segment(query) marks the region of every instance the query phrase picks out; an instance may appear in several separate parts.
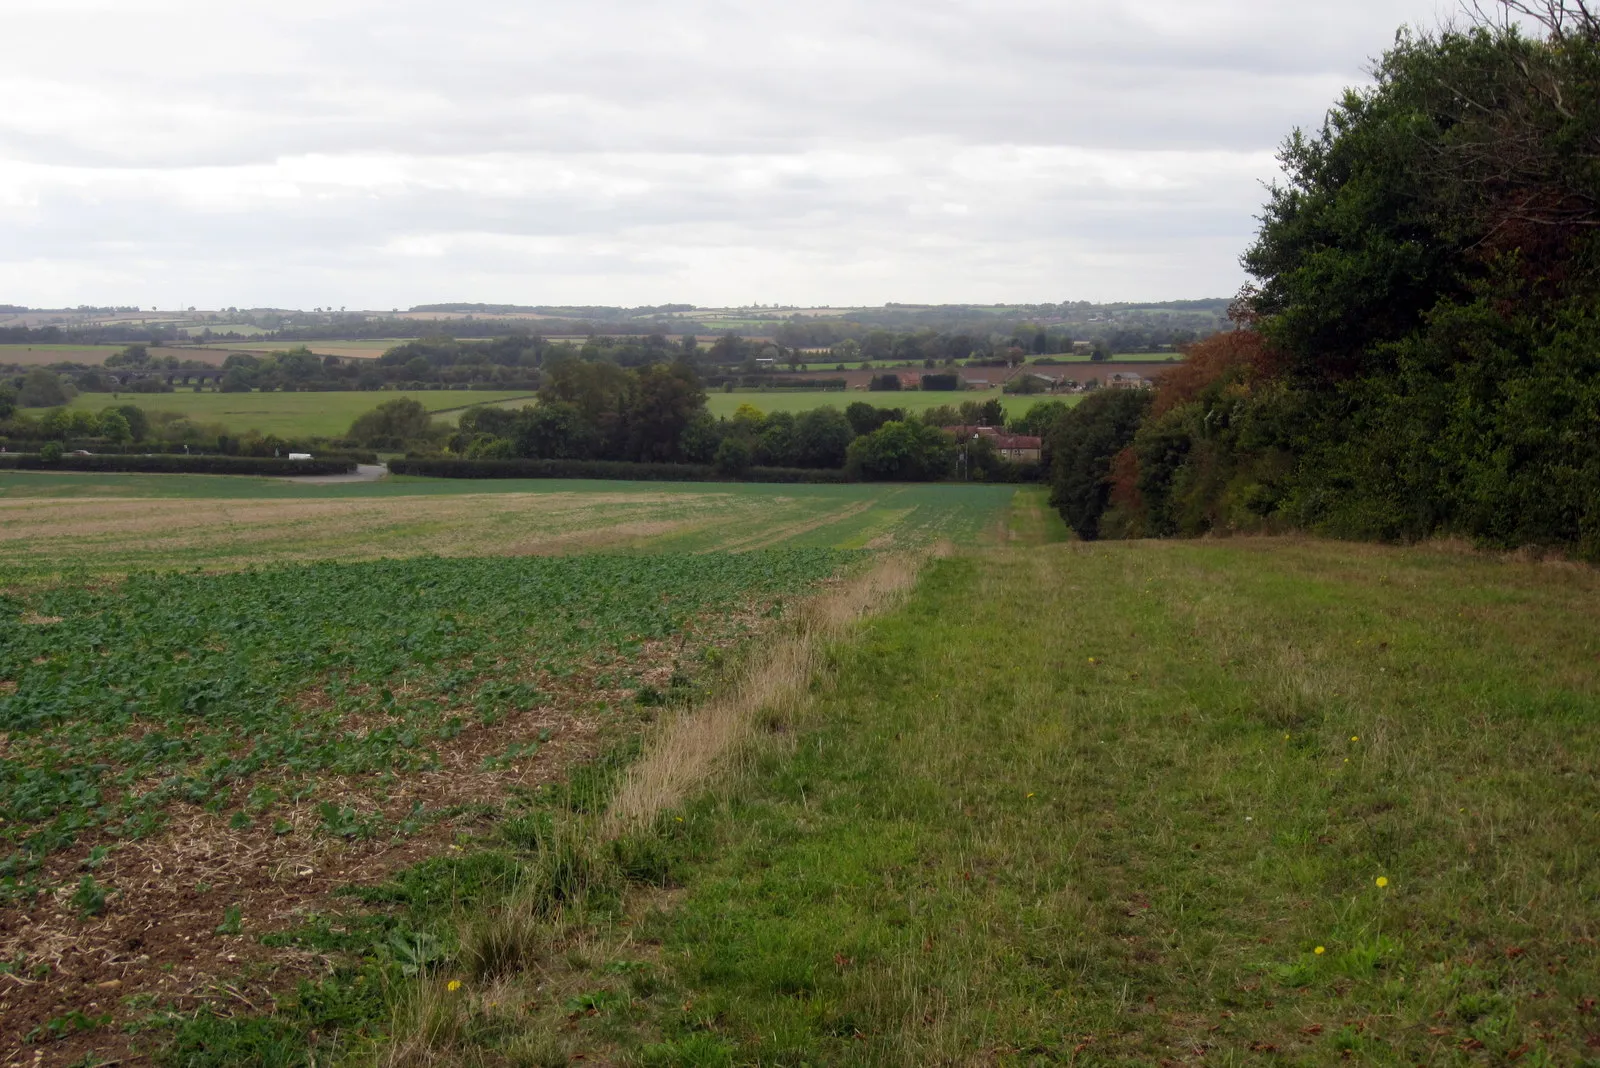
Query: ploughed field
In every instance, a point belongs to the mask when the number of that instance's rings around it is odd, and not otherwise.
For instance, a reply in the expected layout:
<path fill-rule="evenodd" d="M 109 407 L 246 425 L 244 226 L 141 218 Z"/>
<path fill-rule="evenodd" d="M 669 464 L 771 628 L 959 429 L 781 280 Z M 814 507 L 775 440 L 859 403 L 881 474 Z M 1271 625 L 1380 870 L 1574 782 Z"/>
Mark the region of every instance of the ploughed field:
<path fill-rule="evenodd" d="M 0 487 L 0 1062 L 72 1063 L 88 1050 L 139 1041 L 119 1029 L 174 1012 L 261 1004 L 326 963 L 272 938 L 326 909 L 332 893 L 453 852 L 459 839 L 563 805 L 584 807 L 587 776 L 626 755 L 648 722 L 714 688 L 801 599 L 866 565 L 873 552 L 994 533 L 1014 490 L 1000 487 L 787 487 L 534 483 L 308 486 L 270 480 L 181 477 L 6 477 Z"/>

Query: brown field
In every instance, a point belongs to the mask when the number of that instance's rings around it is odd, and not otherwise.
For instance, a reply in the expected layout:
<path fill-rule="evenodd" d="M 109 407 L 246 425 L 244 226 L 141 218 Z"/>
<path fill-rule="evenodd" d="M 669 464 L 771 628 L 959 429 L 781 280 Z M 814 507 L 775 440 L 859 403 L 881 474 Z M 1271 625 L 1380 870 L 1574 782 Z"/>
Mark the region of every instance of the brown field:
<path fill-rule="evenodd" d="M 390 349 L 411 339 L 397 339 L 314 341 L 280 340 L 264 341 L 249 340 L 230 344 L 222 352 L 227 353 L 238 352 L 261 353 L 289 350 L 303 346 L 318 355 L 332 355 L 342 358 L 375 359 Z"/>

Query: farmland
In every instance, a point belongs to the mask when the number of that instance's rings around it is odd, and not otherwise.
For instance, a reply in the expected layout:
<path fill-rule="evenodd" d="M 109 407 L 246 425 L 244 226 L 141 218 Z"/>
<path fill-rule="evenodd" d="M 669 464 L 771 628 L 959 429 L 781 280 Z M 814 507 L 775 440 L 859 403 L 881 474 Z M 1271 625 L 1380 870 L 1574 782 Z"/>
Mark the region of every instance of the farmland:
<path fill-rule="evenodd" d="M 229 433 L 238 434 L 253 430 L 284 437 L 341 436 L 356 417 L 382 403 L 404 396 L 414 398 L 444 421 L 453 423 L 464 406 L 479 404 L 518 407 L 536 402 L 527 391 L 455 390 L 429 390 L 413 392 L 277 392 L 225 393 L 179 390 L 173 393 L 127 394 L 83 393 L 74 398 L 70 406 L 96 412 L 118 403 L 132 403 L 152 412 L 177 412 L 196 422 L 221 424 Z M 1047 397 L 1004 395 L 996 390 L 951 392 L 771 391 L 709 392 L 706 406 L 713 416 L 731 416 L 740 404 L 750 404 L 765 412 L 796 412 L 824 406 L 844 407 L 856 401 L 915 412 L 939 405 L 1000 398 L 1008 413 L 1018 415 Z M 1072 405 L 1078 398 L 1073 394 L 1060 398 Z M 43 409 L 29 409 L 27 414 L 40 415 Z"/>
<path fill-rule="evenodd" d="M 431 411 L 527 398 L 527 391 L 431 390 L 412 393 L 386 392 L 261 392 L 237 393 L 178 391 L 170 393 L 130 394 L 80 393 L 70 406 L 96 412 L 113 404 L 132 403 L 152 412 L 177 412 L 199 423 L 221 423 L 229 433 L 238 434 L 253 430 L 285 437 L 342 436 L 355 418 L 382 403 L 404 396 L 415 398 Z M 453 422 L 458 412 L 443 413 L 439 418 Z"/>
<path fill-rule="evenodd" d="M 777 546 L 857 548 L 909 547 L 938 539 L 970 542 L 996 521 L 1014 491 L 1002 486 L 696 484 L 558 481 L 388 479 L 381 483 L 311 486 L 243 477 L 57 475 L 0 473 L 0 556 L 11 579 L 37 581 L 76 572 L 95 575 L 153 568 L 233 568 L 272 561 L 369 559 L 374 556 L 540 554 L 599 549 L 702 551 Z"/>
<path fill-rule="evenodd" d="M 1198 543 L 1070 544 L 1039 490 L 989 486 L 794 486 L 410 481 L 316 487 L 263 479 L 39 475 L 0 475 L 0 769 L 0 838 L 7 852 L 0 969 L 29 979 L 0 993 L 6 1028 L 57 1065 L 103 1050 L 172 1048 L 178 1063 L 311 1063 L 349 1054 L 485 1063 L 953 1063 L 984 1056 L 1139 1063 L 1277 1052 L 1294 1063 L 1439 1061 L 1463 1050 L 1580 1064 L 1595 974 L 1596 761 L 1600 759 L 1600 582 L 1589 568 L 1492 559 L 1444 547 L 1399 549 L 1288 539 Z M 756 678 L 797 605 L 819 589 L 849 592 L 884 553 L 944 543 L 906 602 L 806 660 L 819 675 L 746 714 L 771 726 L 618 838 L 616 807 L 673 723 L 691 723 L 750 666 Z"/>
<path fill-rule="evenodd" d="M 196 1006 L 211 983 L 246 966 L 293 978 L 297 965 L 260 940 L 330 902 L 329 893 L 443 852 L 472 828 L 540 817 L 553 793 L 573 767 L 627 745 L 658 711 L 710 690 L 756 636 L 785 619 L 794 600 L 865 565 L 873 550 L 992 536 L 1014 491 L 1003 487 L 726 486 L 413 482 L 312 486 L 261 479 L 12 475 L 0 479 L 0 894 L 0 975 L 28 973 L 30 985 L 0 993 L 0 1034 L 64 1037 L 50 1052 L 66 1061 L 76 1030 L 94 1031 L 101 1005 L 78 1000 L 62 1015 L 63 985 L 116 983 L 120 994 Z M 225 960 L 192 949 L 219 931 L 232 940 Z"/>

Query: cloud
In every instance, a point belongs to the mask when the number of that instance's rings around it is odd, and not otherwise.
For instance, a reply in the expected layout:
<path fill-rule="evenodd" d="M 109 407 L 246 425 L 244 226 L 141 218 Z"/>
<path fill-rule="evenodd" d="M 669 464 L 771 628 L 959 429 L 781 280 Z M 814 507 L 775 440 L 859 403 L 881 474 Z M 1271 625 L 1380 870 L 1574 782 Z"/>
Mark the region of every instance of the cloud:
<path fill-rule="evenodd" d="M 1249 239 L 1277 142 L 1295 125 L 1313 124 L 1404 22 L 1435 23 L 1436 4 L 1363 0 L 1314 8 L 1255 0 L 1228 3 L 819 0 L 805 6 L 604 0 L 579 6 L 492 0 L 328 0 L 230 4 L 181 0 L 12 2 L 6 20 L 13 47 L 0 95 L 0 300 L 38 305 L 92 302 L 389 306 L 436 299 L 601 303 L 939 300 L 1150 299 L 1230 293 L 1243 280 L 1236 259 Z"/>

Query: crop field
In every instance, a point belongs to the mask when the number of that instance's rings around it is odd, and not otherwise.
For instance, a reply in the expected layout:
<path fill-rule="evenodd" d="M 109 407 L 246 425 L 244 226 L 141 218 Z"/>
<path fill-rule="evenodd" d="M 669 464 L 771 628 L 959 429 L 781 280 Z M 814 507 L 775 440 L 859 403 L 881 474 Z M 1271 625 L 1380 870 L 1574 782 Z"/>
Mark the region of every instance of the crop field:
<path fill-rule="evenodd" d="M 377 484 L 312 485 L 230 476 L 118 476 L 0 472 L 0 576 L 32 584 L 85 575 L 179 568 L 231 569 L 269 562 L 369 559 L 373 556 L 551 554 L 601 549 L 668 551 L 743 550 L 766 546 L 901 549 L 940 540 L 972 542 L 995 526 L 1015 491 L 1005 486 L 684 484 L 575 481 L 387 479 Z"/>
<path fill-rule="evenodd" d="M 355 418 L 385 402 L 403 397 L 411 397 L 432 411 L 441 411 L 439 418 L 452 423 L 466 405 L 512 401 L 530 396 L 526 391 L 457 390 L 420 391 L 412 393 L 377 391 L 235 393 L 197 392 L 180 388 L 172 393 L 138 394 L 80 393 L 70 406 L 97 412 L 113 404 L 132 403 L 152 412 L 177 412 L 199 423 L 218 423 L 235 435 L 253 430 L 285 437 L 340 436 L 347 432 Z M 29 409 L 30 414 L 40 414 L 43 409 Z"/>
<path fill-rule="evenodd" d="M 333 906 L 339 887 L 373 884 L 491 828 L 538 827 L 555 808 L 592 805 L 582 769 L 628 750 L 651 719 L 708 691 L 794 603 L 866 566 L 874 551 L 1001 537 L 1013 487 L 774 486 L 412 480 L 336 485 L 189 476 L 8 475 L 0 476 L 0 1057 L 63 1065 L 106 1043 L 110 1017 L 213 1005 L 230 989 L 247 1000 L 318 972 L 318 957 L 287 948 L 278 934 Z M 391 944 L 385 954 L 432 954 L 427 940 Z"/>
<path fill-rule="evenodd" d="M 203 988 L 211 976 L 262 956 L 266 948 L 242 938 L 226 953 L 196 954 L 194 944 L 230 930 L 268 931 L 288 923 L 309 898 L 431 852 L 444 852 L 460 828 L 528 808 L 561 768 L 627 738 L 628 729 L 715 676 L 725 651 L 783 612 L 786 601 L 846 566 L 850 554 L 821 549 L 783 549 L 744 553 L 427 559 L 256 569 L 228 574 L 136 575 L 112 585 L 66 585 L 5 596 L 0 612 L 0 923 L 0 969 L 27 980 L 0 993 L 0 1052 L 19 1056 L 18 1038 L 33 1041 L 95 1015 L 95 1004 L 58 1014 L 63 986 L 158 996 Z"/>

